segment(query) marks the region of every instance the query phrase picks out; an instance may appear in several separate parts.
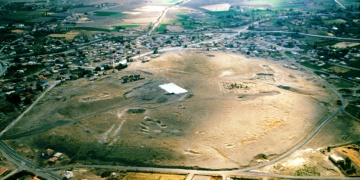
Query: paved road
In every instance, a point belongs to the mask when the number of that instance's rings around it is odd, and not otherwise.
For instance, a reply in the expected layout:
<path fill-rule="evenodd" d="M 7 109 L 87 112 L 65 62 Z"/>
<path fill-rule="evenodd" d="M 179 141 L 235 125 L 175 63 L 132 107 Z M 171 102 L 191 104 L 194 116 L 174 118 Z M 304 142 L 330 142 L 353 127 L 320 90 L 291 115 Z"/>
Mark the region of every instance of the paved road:
<path fill-rule="evenodd" d="M 3 50 L 4 49 L 8 46 L 6 45 L 4 46 L 0 49 L 0 54 Z"/>
<path fill-rule="evenodd" d="M 17 171 L 26 170 L 31 172 L 35 174 L 36 175 L 43 177 L 49 180 L 58 180 L 62 178 L 51 171 L 52 170 L 45 169 L 39 166 L 24 158 L 17 154 L 11 149 L 2 141 L 0 141 L 0 153 L 10 161 L 14 163 L 18 168 Z"/>
<path fill-rule="evenodd" d="M 360 71 L 360 68 L 356 68 L 344 65 L 343 65 L 336 63 L 328 63 L 330 64 L 341 67 L 347 69 L 349 69 L 353 70 Z"/>
<path fill-rule="evenodd" d="M 147 34 L 150 35 L 151 35 L 151 34 L 157 27 L 161 22 L 165 16 L 168 10 L 173 7 L 187 2 L 191 0 L 184 0 L 179 3 L 171 5 L 170 6 L 165 8 L 161 13 L 159 17 L 157 18 L 155 22 L 153 22 L 153 26 L 152 27 Z"/>
<path fill-rule="evenodd" d="M 56 175 L 52 172 L 41 167 L 24 158 L 17 154 L 11 149 L 2 141 L 0 141 L 0 151 L 4 157 L 19 167 L 18 171 L 21 170 L 26 170 L 34 173 L 35 174 L 51 180 L 61 179 L 61 177 Z M 7 126 L 4 130 L 0 132 L 0 137 L 11 128 L 18 122 L 20 121 L 23 116 L 27 113 L 44 97 L 46 93 L 56 86 L 60 81 L 56 81 L 51 84 L 51 86 L 46 89 L 36 100 L 33 104 L 28 107 L 20 116 Z"/>
<path fill-rule="evenodd" d="M 94 70 L 95 68 L 96 67 L 88 66 L 81 66 L 73 65 L 69 65 L 70 68 L 80 68 L 90 70 Z"/>
<path fill-rule="evenodd" d="M 300 35 L 315 37 L 321 38 L 334 39 L 343 40 L 356 41 L 360 41 L 360 39 L 356 38 L 348 38 L 332 36 L 327 36 L 311 34 L 303 33 L 297 33 Z M 247 30 L 244 32 L 248 32 L 265 33 L 279 33 L 290 34 L 294 34 L 298 32 L 281 31 L 257 31 L 251 30 Z"/>
<path fill-rule="evenodd" d="M 5 76 L 5 74 L 7 70 L 7 66 L 5 62 L 0 60 L 0 76 L 1 78 L 4 74 Z"/>
<path fill-rule="evenodd" d="M 341 177 L 334 177 L 304 176 L 298 177 L 300 176 L 291 176 L 285 175 L 271 174 L 263 172 L 255 171 L 228 170 L 197 170 L 187 169 L 165 168 L 143 167 L 114 166 L 106 165 L 76 165 L 72 166 L 67 166 L 51 168 L 47 170 L 64 170 L 74 168 L 93 168 L 110 169 L 125 170 L 130 171 L 153 172 L 165 173 L 182 174 L 186 174 L 189 176 L 185 179 L 190 180 L 195 175 L 220 175 L 224 177 L 235 175 L 248 175 L 262 177 L 271 177 L 291 179 L 312 179 L 335 180 L 342 180 L 340 179 L 349 180 L 354 180 L 357 178 Z"/>
<path fill-rule="evenodd" d="M 344 3 L 339 2 L 341 1 L 335 0 L 334 0 L 341 8 L 346 9 L 346 7 L 342 4 Z"/>

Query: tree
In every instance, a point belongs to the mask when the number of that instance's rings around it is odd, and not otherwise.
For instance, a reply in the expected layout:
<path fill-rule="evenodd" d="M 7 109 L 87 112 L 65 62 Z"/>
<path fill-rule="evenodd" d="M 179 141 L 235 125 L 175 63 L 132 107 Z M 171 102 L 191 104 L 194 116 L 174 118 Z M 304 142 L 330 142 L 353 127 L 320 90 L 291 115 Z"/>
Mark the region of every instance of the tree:
<path fill-rule="evenodd" d="M 254 27 L 256 26 L 252 25 L 247 28 L 250 30 L 254 30 L 256 28 Z"/>
<path fill-rule="evenodd" d="M 21 62 L 19 57 L 14 57 L 14 63 L 20 63 Z"/>
<path fill-rule="evenodd" d="M 128 66 L 125 64 L 126 65 L 120 64 L 115 68 L 119 70 L 126 68 Z"/>
<path fill-rule="evenodd" d="M 108 65 L 106 65 L 105 67 L 104 65 L 104 70 L 110 70 L 112 68 Z"/>
<path fill-rule="evenodd" d="M 29 97 L 25 98 L 24 103 L 27 105 L 32 103 L 32 102 L 31 98 L 27 98 Z"/>
<path fill-rule="evenodd" d="M 345 160 L 345 167 L 348 169 L 350 169 L 351 165 L 351 161 L 352 162 L 350 158 L 348 157 L 346 157 Z"/>
<path fill-rule="evenodd" d="M 19 104 L 21 101 L 20 95 L 17 93 L 13 93 L 11 94 L 6 97 L 9 102 L 10 100 L 10 102 L 15 104 Z"/>
<path fill-rule="evenodd" d="M 101 71 L 101 67 L 97 67 L 96 66 L 95 71 Z"/>

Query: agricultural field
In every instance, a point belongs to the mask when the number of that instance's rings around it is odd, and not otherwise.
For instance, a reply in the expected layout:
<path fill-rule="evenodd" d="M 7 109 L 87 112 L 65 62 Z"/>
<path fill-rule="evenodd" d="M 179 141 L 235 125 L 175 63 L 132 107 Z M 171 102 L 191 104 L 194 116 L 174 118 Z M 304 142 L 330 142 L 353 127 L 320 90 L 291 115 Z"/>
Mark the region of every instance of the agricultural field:
<path fill-rule="evenodd" d="M 51 37 L 64 38 L 67 40 L 73 40 L 75 36 L 77 36 L 79 33 L 79 31 L 70 31 L 65 34 L 52 34 L 48 35 Z"/>
<path fill-rule="evenodd" d="M 42 17 L 50 9 L 38 9 L 34 11 L 19 11 L 7 14 L 2 16 L 3 18 L 8 19 L 14 21 L 23 22 L 40 17 Z"/>
<path fill-rule="evenodd" d="M 147 173 L 133 172 L 129 172 L 121 179 L 124 180 L 145 180 L 143 179 L 150 180 L 185 180 L 186 176 L 186 175 L 165 174 L 151 173 Z"/>
<path fill-rule="evenodd" d="M 158 32 L 170 31 L 171 32 L 181 32 L 188 29 L 191 30 L 206 25 L 199 22 L 204 22 L 210 18 L 210 16 L 200 11 L 196 11 L 192 9 L 188 8 L 180 7 L 178 8 L 172 8 L 167 12 L 166 16 L 163 20 L 159 27 L 157 29 Z"/>
<path fill-rule="evenodd" d="M 164 33 L 168 31 L 167 25 L 168 26 L 167 24 L 161 24 L 157 27 L 156 31 L 160 33 Z"/>
<path fill-rule="evenodd" d="M 139 24 L 121 24 L 123 25 L 114 26 L 114 29 L 135 29 L 141 27 L 141 25 Z"/>
<path fill-rule="evenodd" d="M 119 12 L 115 12 L 101 11 L 95 11 L 93 14 L 96 16 L 112 17 L 116 18 L 120 18 L 125 16 L 125 15 Z"/>

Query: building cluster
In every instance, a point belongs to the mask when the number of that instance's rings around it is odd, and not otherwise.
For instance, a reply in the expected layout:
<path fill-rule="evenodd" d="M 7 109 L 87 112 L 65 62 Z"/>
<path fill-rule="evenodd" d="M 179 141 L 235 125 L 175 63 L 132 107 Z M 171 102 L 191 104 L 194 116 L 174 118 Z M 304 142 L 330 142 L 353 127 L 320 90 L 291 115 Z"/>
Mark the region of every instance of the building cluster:
<path fill-rule="evenodd" d="M 61 161 L 64 157 L 63 153 L 59 152 L 56 152 L 52 149 L 48 148 L 41 153 L 41 157 L 47 159 L 48 163 L 53 164 L 57 162 L 57 161 Z"/>

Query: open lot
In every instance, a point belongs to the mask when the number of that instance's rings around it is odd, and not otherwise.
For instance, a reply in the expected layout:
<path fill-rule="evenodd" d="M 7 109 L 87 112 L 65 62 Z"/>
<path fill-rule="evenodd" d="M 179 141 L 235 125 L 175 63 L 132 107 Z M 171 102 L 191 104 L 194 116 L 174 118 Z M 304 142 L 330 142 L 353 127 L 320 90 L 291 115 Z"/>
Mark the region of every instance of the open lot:
<path fill-rule="evenodd" d="M 143 179 L 152 180 L 184 180 L 186 177 L 186 175 L 177 175 L 167 174 L 149 173 L 141 173 L 133 172 L 129 172 L 121 179 L 126 180 L 145 180 Z"/>
<path fill-rule="evenodd" d="M 134 62 L 125 70 L 108 77 L 102 77 L 95 81 L 83 79 L 67 82 L 55 88 L 26 116 L 12 129 L 5 134 L 8 144 L 20 154 L 38 160 L 37 153 L 46 148 L 50 148 L 63 153 L 72 160 L 68 163 L 108 163 L 141 166 L 151 165 L 158 166 L 196 167 L 211 168 L 238 168 L 256 164 L 266 159 L 270 159 L 286 151 L 306 136 L 335 106 L 336 97 L 320 84 L 318 79 L 307 72 L 295 71 L 285 68 L 278 62 L 267 61 L 260 59 L 248 59 L 243 56 L 218 53 L 211 53 L 191 51 L 176 53 L 168 53 L 147 63 Z M 175 83 L 189 92 L 181 94 L 168 94 L 158 86 L 166 83 Z M 122 84 L 121 76 L 141 74 L 145 79 L 133 82 Z"/>
<path fill-rule="evenodd" d="M 326 151 L 328 147 L 334 148 L 346 144 L 350 144 L 354 142 L 358 142 L 358 136 L 360 132 L 360 123 L 354 119 L 350 117 L 345 114 L 341 113 L 334 118 L 325 125 L 305 146 L 288 157 L 272 165 L 262 168 L 262 171 L 279 174 L 293 175 L 297 172 L 305 168 L 313 168 L 313 175 L 319 174 L 317 175 L 330 177 L 332 176 L 337 177 L 342 175 L 341 171 L 329 160 L 329 152 Z"/>
<path fill-rule="evenodd" d="M 65 33 L 67 34 L 51 34 L 48 36 L 53 37 L 65 38 L 67 40 L 73 40 L 75 36 L 77 36 L 79 33 L 79 31 L 71 31 L 69 32 Z"/>

